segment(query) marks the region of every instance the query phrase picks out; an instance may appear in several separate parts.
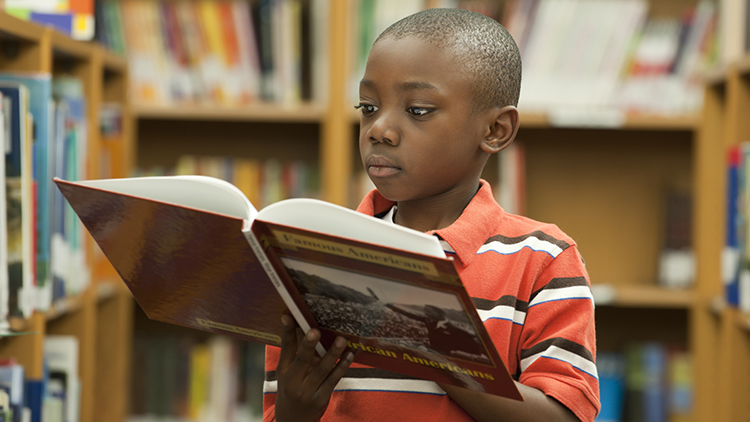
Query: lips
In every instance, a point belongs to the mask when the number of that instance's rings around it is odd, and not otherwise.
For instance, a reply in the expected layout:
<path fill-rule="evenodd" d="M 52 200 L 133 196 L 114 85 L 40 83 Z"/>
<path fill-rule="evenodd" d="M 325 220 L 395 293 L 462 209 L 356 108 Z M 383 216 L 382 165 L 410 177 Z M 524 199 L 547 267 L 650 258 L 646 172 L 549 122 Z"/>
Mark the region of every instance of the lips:
<path fill-rule="evenodd" d="M 366 161 L 366 166 L 368 173 L 371 177 L 386 177 L 394 175 L 401 171 L 403 169 L 396 164 L 382 156 L 370 156 Z"/>

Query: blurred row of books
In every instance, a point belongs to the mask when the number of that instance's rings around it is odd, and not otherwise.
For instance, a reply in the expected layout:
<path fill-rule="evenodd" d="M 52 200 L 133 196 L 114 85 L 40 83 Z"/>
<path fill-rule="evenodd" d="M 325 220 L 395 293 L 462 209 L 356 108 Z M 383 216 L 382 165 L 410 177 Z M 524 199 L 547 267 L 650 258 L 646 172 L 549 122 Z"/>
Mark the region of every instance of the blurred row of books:
<path fill-rule="evenodd" d="M 0 214 L 7 217 L 0 219 L 0 269 L 0 324 L 6 330 L 9 326 L 9 317 L 29 318 L 35 310 L 47 311 L 53 302 L 66 296 L 80 294 L 90 284 L 92 263 L 88 261 L 84 231 L 79 221 L 52 183 L 53 176 L 74 181 L 88 176 L 89 145 L 88 106 L 84 96 L 82 82 L 77 78 L 62 76 L 53 78 L 49 73 L 1 73 L 0 78 L 0 143 L 5 151 L 0 189 Z M 121 156 L 121 110 L 116 105 L 105 105 L 102 123 L 104 138 L 100 149 L 101 157 L 96 157 L 99 169 L 105 176 L 119 170 L 110 164 Z"/>
<path fill-rule="evenodd" d="M 324 0 L 310 2 L 298 0 L 260 0 L 256 2 L 241 0 L 199 0 L 177 1 L 142 0 L 107 0 L 97 3 L 97 39 L 115 52 L 127 53 L 131 74 L 131 92 L 134 103 L 175 104 L 203 103 L 233 105 L 244 105 L 257 100 L 284 102 L 324 101 L 326 81 L 325 39 L 328 2 Z"/>
<path fill-rule="evenodd" d="M 597 367 L 600 381 L 601 411 L 596 420 L 598 422 L 686 422 L 691 420 L 693 397 L 693 382 L 690 353 L 684 347 L 664 344 L 659 342 L 630 343 L 622 351 L 612 352 L 598 352 L 597 357 Z"/>
<path fill-rule="evenodd" d="M 680 16 L 650 16 L 648 0 L 517 0 L 511 2 L 504 20 L 520 47 L 525 68 L 520 105 L 524 109 L 544 110 L 559 113 L 564 108 L 600 109 L 667 114 L 683 114 L 697 111 L 702 105 L 702 75 L 719 61 L 717 30 L 718 15 L 716 4 L 709 0 L 702 0 L 686 7 Z"/>
<path fill-rule="evenodd" d="M 241 341 L 222 336 L 211 336 L 202 340 L 194 336 L 158 335 L 140 333 L 134 338 L 132 367 L 140 369 L 134 373 L 131 384 L 131 404 L 129 422 L 152 421 L 202 421 L 243 422 L 260 421 L 262 417 L 262 392 L 264 377 L 264 347 L 260 344 Z"/>
<path fill-rule="evenodd" d="M 441 6 L 468 8 L 489 15 L 504 24 L 519 45 L 524 66 L 523 81 L 519 108 L 526 111 L 537 111 L 563 115 L 587 110 L 587 117 L 602 114 L 602 118 L 609 118 L 609 114 L 602 112 L 681 114 L 696 112 L 702 105 L 702 74 L 717 64 L 720 59 L 718 29 L 718 10 L 714 1 L 702 0 L 695 5 L 687 5 L 680 16 L 656 17 L 649 14 L 649 1 L 642 0 L 509 0 L 500 7 L 498 2 L 484 1 L 369 0 L 357 3 L 355 10 L 356 34 L 355 73 L 350 86 L 352 98 L 356 98 L 358 86 L 370 47 L 376 36 L 392 22 L 426 7 Z"/>
<path fill-rule="evenodd" d="M 75 336 L 61 335 L 48 335 L 44 338 L 43 355 L 45 370 L 42 380 L 29 380 L 25 375 L 25 367 L 12 358 L 3 359 L 0 363 L 0 420 L 10 422 L 30 422 L 34 421 L 55 422 L 67 422 L 80 420 L 81 387 L 79 376 L 79 341 Z"/>
<path fill-rule="evenodd" d="M 746 20 L 750 11 L 747 0 L 703 0 L 685 6 L 679 15 L 652 14 L 649 0 L 449 0 L 365 0 L 352 3 L 351 58 L 354 71 L 349 83 L 350 97 L 356 100 L 358 83 L 372 42 L 384 28 L 404 16 L 429 7 L 461 7 L 481 12 L 502 22 L 516 39 L 524 61 L 524 80 L 520 104 L 523 110 L 545 111 L 565 120 L 567 114 L 588 111 L 587 117 L 599 115 L 606 120 L 612 112 L 633 113 L 687 114 L 697 111 L 702 103 L 702 76 L 717 65 L 735 60 L 748 52 L 750 34 Z M 110 49 L 128 56 L 131 71 L 133 100 L 152 104 L 197 103 L 240 105 L 259 100 L 286 102 L 313 101 L 325 104 L 328 88 L 328 0 L 193 0 L 183 1 L 161 0 L 73 0 L 67 7 L 94 11 L 95 25 L 79 24 Z M 53 6 L 37 5 L 27 0 L 6 1 L 6 9 L 26 18 L 43 22 L 41 15 Z"/>
<path fill-rule="evenodd" d="M 319 173 L 317 165 L 300 160 L 292 161 L 283 161 L 276 159 L 261 160 L 257 159 L 222 156 L 208 156 L 184 155 L 178 158 L 175 168 L 169 169 L 160 168 L 144 169 L 137 171 L 138 176 L 185 175 L 201 175 L 214 177 L 228 181 L 238 187 L 247 197 L 254 206 L 258 209 L 287 198 L 319 198 Z"/>

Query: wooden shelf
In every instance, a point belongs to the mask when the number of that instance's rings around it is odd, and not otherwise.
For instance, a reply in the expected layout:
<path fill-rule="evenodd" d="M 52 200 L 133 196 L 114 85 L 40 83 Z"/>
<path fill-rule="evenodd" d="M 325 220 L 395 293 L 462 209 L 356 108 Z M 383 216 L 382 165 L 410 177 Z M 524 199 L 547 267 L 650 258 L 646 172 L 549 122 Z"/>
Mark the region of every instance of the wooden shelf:
<path fill-rule="evenodd" d="M 737 317 L 737 323 L 739 327 L 745 330 L 749 333 L 750 333 L 750 313 L 746 312 L 738 312 Z"/>
<path fill-rule="evenodd" d="M 100 49 L 102 56 L 104 69 L 110 71 L 115 71 L 119 73 L 126 72 L 128 67 L 126 58 L 103 48 Z"/>
<path fill-rule="evenodd" d="M 74 312 L 82 308 L 83 304 L 83 300 L 81 295 L 74 296 L 68 296 L 54 302 L 49 310 L 44 314 L 47 321 L 50 321 L 58 319 L 66 315 Z"/>
<path fill-rule="evenodd" d="M 4 12 L 0 12 L 0 38 L 7 38 L 18 39 L 33 42 L 39 42 L 44 36 L 44 31 L 42 26 L 19 19 Z"/>
<path fill-rule="evenodd" d="M 692 306 L 694 296 L 692 291 L 688 289 L 670 289 L 657 286 L 642 285 L 624 286 L 615 286 L 600 284 L 593 284 L 592 289 L 596 306 L 603 306 L 624 307 L 688 309 Z"/>
<path fill-rule="evenodd" d="M 308 103 L 292 104 L 259 103 L 251 105 L 234 107 L 215 105 L 175 105 L 167 106 L 139 104 L 141 105 L 133 105 L 134 116 L 139 119 L 170 120 L 236 121 L 261 122 L 317 123 L 322 121 L 326 109 L 322 105 Z"/>
<path fill-rule="evenodd" d="M 721 85 L 726 83 L 727 71 L 726 66 L 718 66 L 714 68 L 707 71 L 703 74 L 703 80 L 705 85 L 710 86 L 714 86 Z"/>
<path fill-rule="evenodd" d="M 82 61 L 90 60 L 93 54 L 94 45 L 80 42 L 72 39 L 58 31 L 52 30 L 51 40 L 52 44 L 53 54 L 58 57 L 64 57 Z"/>
<path fill-rule="evenodd" d="M 644 130 L 687 131 L 692 131 L 697 127 L 698 121 L 698 116 L 692 114 L 682 115 L 634 114 L 624 115 L 621 122 L 603 122 L 599 123 L 595 122 L 590 125 L 573 123 L 567 124 L 560 124 L 554 121 L 550 118 L 549 114 L 542 112 L 522 112 L 521 116 L 521 128 L 552 128 L 556 127 L 610 129 L 625 130 Z"/>
<path fill-rule="evenodd" d="M 748 54 L 739 61 L 736 66 L 741 76 L 749 77 L 750 75 L 750 54 Z"/>
<path fill-rule="evenodd" d="M 561 125 L 555 123 L 548 113 L 531 111 L 521 111 L 521 128 L 532 128 L 543 129 L 559 127 L 574 128 L 587 128 L 627 130 L 642 130 L 689 131 L 695 130 L 699 122 L 699 118 L 697 114 L 678 115 L 673 116 L 669 115 L 647 114 L 632 114 L 623 116 L 622 121 L 615 124 L 608 123 L 592 124 L 574 124 L 576 123 Z M 358 124 L 360 116 L 358 110 L 351 110 L 349 117 L 350 121 L 354 124 Z"/>

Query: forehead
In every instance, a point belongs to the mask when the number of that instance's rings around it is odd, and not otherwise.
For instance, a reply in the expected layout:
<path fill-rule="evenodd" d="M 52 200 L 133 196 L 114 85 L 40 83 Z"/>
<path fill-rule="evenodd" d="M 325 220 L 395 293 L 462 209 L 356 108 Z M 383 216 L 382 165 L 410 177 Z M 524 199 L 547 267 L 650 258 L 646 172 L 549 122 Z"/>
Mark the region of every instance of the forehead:
<path fill-rule="evenodd" d="M 408 36 L 401 38 L 386 37 L 377 41 L 373 46 L 367 61 L 363 83 L 367 84 L 383 77 L 409 79 L 431 83 L 449 84 L 463 88 L 471 88 L 473 80 L 460 63 L 453 47 L 439 46 L 426 40 L 413 36 Z"/>

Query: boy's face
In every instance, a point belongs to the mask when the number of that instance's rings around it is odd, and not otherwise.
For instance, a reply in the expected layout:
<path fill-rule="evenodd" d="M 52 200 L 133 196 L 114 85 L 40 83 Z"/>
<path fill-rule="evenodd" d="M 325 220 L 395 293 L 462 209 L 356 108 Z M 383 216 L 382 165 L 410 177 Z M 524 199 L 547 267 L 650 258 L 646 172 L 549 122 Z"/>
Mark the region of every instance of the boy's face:
<path fill-rule="evenodd" d="M 360 87 L 361 116 L 359 142 L 361 158 L 371 180 L 386 198 L 397 202 L 442 197 L 443 199 L 472 197 L 478 187 L 477 182 L 487 157 L 480 146 L 489 129 L 488 112 L 473 112 L 473 82 L 470 74 L 464 72 L 454 61 L 454 54 L 449 50 L 441 50 L 417 38 L 409 37 L 398 40 L 389 37 L 380 40 L 372 47 Z"/>

